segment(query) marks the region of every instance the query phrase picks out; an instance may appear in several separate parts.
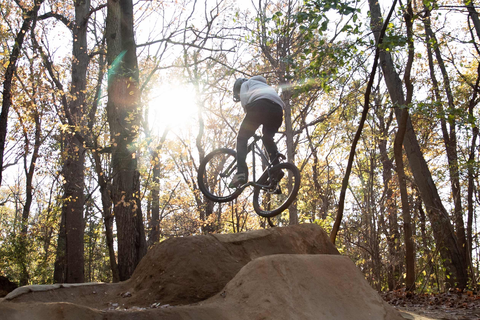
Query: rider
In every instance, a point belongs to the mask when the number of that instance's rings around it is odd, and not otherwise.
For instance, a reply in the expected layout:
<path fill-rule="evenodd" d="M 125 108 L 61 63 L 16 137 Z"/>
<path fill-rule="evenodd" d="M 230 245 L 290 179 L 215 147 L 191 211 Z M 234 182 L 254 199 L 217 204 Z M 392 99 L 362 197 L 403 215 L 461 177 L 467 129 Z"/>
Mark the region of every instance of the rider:
<path fill-rule="evenodd" d="M 248 79 L 240 78 L 235 81 L 233 91 L 233 101 L 240 102 L 246 114 L 240 126 L 237 137 L 237 172 L 228 187 L 235 188 L 247 183 L 248 171 L 246 163 L 247 147 L 248 139 L 253 136 L 258 127 L 263 124 L 263 143 L 269 155 L 270 160 L 275 159 L 272 164 L 278 164 L 278 158 L 274 159 L 279 151 L 273 139 L 283 121 L 283 112 L 284 104 L 282 100 L 274 89 L 268 85 L 266 79 L 262 76 L 258 75 Z"/>

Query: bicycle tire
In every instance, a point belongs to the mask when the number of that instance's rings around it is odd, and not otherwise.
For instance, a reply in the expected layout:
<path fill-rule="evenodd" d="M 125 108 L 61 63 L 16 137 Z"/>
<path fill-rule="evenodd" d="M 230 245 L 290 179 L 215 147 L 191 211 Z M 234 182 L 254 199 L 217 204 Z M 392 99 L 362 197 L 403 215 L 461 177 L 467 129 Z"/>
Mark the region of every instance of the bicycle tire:
<path fill-rule="evenodd" d="M 298 194 L 300 186 L 300 171 L 293 163 L 281 163 L 270 168 L 270 176 L 276 176 L 280 170 L 285 174 L 283 179 L 278 184 L 282 192 L 286 192 L 289 194 L 277 194 L 272 189 L 256 186 L 254 187 L 253 202 L 254 209 L 257 214 L 263 217 L 273 217 L 281 213 L 289 207 L 293 202 Z M 260 185 L 268 185 L 269 175 L 266 171 L 257 182 Z M 288 193 L 288 175 L 293 179 L 293 184 L 290 191 Z"/>
<path fill-rule="evenodd" d="M 243 189 L 237 189 L 229 188 L 228 185 L 232 179 L 236 171 L 236 150 L 225 148 L 221 148 L 213 151 L 206 156 L 205 157 L 200 164 L 197 177 L 199 188 L 205 196 L 206 198 L 219 203 L 231 201 L 238 197 L 242 193 Z"/>

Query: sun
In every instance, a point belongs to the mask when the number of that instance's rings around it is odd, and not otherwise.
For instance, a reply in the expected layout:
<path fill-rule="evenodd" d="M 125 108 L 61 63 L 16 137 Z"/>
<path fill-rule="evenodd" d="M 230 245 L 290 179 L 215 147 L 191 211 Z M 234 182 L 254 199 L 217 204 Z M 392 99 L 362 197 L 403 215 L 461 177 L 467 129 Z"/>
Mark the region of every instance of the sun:
<path fill-rule="evenodd" d="M 167 128 L 174 131 L 179 132 L 186 128 L 191 128 L 195 121 L 198 111 L 194 87 L 186 84 L 176 85 L 165 83 L 154 88 L 151 92 L 148 107 L 148 122 L 150 130 L 156 134 L 161 134 Z"/>

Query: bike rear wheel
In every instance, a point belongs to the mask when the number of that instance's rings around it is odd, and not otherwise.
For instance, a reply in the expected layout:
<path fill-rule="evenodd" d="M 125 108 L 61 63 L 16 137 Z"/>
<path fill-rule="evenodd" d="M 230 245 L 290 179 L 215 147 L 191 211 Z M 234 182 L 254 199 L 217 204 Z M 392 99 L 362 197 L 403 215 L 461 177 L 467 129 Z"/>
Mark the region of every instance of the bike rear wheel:
<path fill-rule="evenodd" d="M 198 172 L 198 181 L 199 187 L 203 194 L 209 199 L 216 202 L 228 202 L 238 197 L 244 189 L 229 188 L 228 186 L 237 170 L 236 159 L 236 151 L 228 148 L 221 148 L 213 151 L 204 158 L 200 164 Z"/>
<path fill-rule="evenodd" d="M 270 168 L 270 175 L 266 171 L 257 182 L 259 185 L 263 185 L 265 187 L 255 186 L 253 197 L 253 205 L 257 214 L 263 217 L 272 217 L 278 215 L 289 207 L 295 199 L 298 193 L 300 186 L 300 173 L 297 167 L 291 163 L 281 163 Z M 277 177 L 282 174 L 279 172 L 283 172 L 283 178 L 278 182 L 272 181 L 271 177 Z M 290 183 L 288 177 L 292 178 Z"/>

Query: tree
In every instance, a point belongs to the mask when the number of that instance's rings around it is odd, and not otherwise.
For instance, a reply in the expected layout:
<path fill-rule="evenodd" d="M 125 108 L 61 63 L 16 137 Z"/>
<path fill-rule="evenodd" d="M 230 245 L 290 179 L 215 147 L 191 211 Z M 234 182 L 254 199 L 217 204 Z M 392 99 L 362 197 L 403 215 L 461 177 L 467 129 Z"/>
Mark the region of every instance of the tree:
<path fill-rule="evenodd" d="M 437 189 L 434 183 L 429 169 L 421 151 L 415 134 L 411 120 L 407 118 L 407 126 L 403 143 L 410 165 L 411 169 L 425 205 L 433 228 L 437 246 L 442 257 L 448 274 L 450 274 L 449 282 L 453 286 L 457 285 L 462 288 L 466 286 L 468 277 L 467 272 L 467 264 L 461 248 L 458 247 L 457 239 L 447 213 L 443 205 Z M 401 108 L 406 106 L 406 100 L 404 94 L 402 83 L 395 68 L 391 54 L 385 50 L 380 51 L 380 60 L 387 87 L 395 109 L 397 123 L 400 123 L 401 117 Z M 371 0 L 369 2 L 372 19 L 371 27 L 378 45 L 382 18 L 380 8 L 378 2 Z"/>
<path fill-rule="evenodd" d="M 27 285 L 29 281 L 29 276 L 27 268 L 27 246 L 28 226 L 31 208 L 33 201 L 33 180 L 36 168 L 37 161 L 40 155 L 39 153 L 40 147 L 43 141 L 42 136 L 42 129 L 40 105 L 42 104 L 36 96 L 36 82 L 32 81 L 33 89 L 29 90 L 25 87 L 22 88 L 27 92 L 33 92 L 27 99 L 26 114 L 25 119 L 17 110 L 17 118 L 21 124 L 24 142 L 23 166 L 26 178 L 25 183 L 25 201 L 23 205 L 20 236 L 19 243 L 19 252 L 21 256 L 22 266 L 22 275 L 20 279 L 20 285 Z M 30 122 L 33 122 L 33 144 L 31 143 L 29 128 L 31 126 Z M 30 73 L 32 79 L 36 77 L 36 73 L 31 68 Z"/>
<path fill-rule="evenodd" d="M 378 146 L 381 160 L 383 184 L 383 190 L 380 205 L 380 224 L 382 225 L 387 241 L 388 250 L 387 283 L 389 290 L 395 290 L 399 276 L 400 266 L 401 262 L 397 258 L 400 248 L 399 238 L 400 240 L 398 221 L 396 200 L 394 194 L 395 188 L 392 181 L 394 165 L 388 150 L 388 139 L 391 134 L 391 128 L 393 120 L 393 113 L 391 109 L 387 111 L 383 109 L 380 93 L 377 93 L 374 109 L 374 113 L 378 118 L 378 128 L 380 137 L 378 142 Z"/>
<path fill-rule="evenodd" d="M 63 161 L 64 191 L 63 199 L 62 222 L 60 229 L 60 236 L 58 240 L 55 278 L 56 282 L 84 282 L 84 273 L 83 258 L 84 248 L 83 241 L 84 225 L 83 218 L 84 194 L 84 169 L 85 149 L 84 145 L 85 127 L 84 115 L 86 107 L 87 68 L 90 60 L 87 51 L 87 32 L 90 9 L 90 1 L 78 1 L 75 6 L 75 21 L 71 21 L 65 16 L 53 11 L 48 12 L 39 18 L 43 20 L 54 17 L 64 24 L 72 34 L 73 41 L 72 50 L 73 61 L 71 72 L 72 76 L 69 95 L 65 92 L 61 81 L 49 56 L 44 51 L 33 35 L 34 47 L 40 52 L 43 58 L 43 62 L 51 78 L 60 94 L 63 111 L 62 121 L 65 129 L 62 138 L 64 150 L 62 154 Z"/>
<path fill-rule="evenodd" d="M 107 60 L 109 66 L 107 116 L 110 128 L 113 176 L 112 195 L 118 235 L 118 258 L 119 276 L 121 281 L 128 279 L 147 250 L 140 198 L 140 188 L 139 173 L 137 169 L 137 139 L 140 127 L 141 108 L 140 104 L 139 75 L 133 26 L 133 5 L 131 0 L 108 1 L 106 32 L 107 36 Z"/>
<path fill-rule="evenodd" d="M 426 4 L 424 7 L 425 13 L 424 26 L 426 33 L 425 41 L 427 48 L 430 75 L 433 87 L 433 95 L 432 100 L 438 108 L 438 113 L 441 115 L 440 120 L 443 138 L 448 161 L 451 189 L 454 206 L 455 231 L 458 241 L 458 246 L 465 255 L 467 247 L 466 242 L 465 226 L 463 218 L 463 212 L 461 198 L 460 172 L 459 168 L 457 148 L 457 126 L 455 116 L 458 111 L 454 103 L 454 99 L 449 77 L 440 49 L 440 45 L 431 27 L 430 10 Z M 434 60 L 433 53 L 435 53 L 436 63 L 441 71 L 446 99 L 448 108 L 444 111 L 443 104 L 444 104 L 440 90 L 441 90 L 435 74 Z"/>
<path fill-rule="evenodd" d="M 343 28 L 339 27 L 330 40 L 324 38 L 328 23 L 327 12 L 330 6 L 313 1 L 306 1 L 303 5 L 299 1 L 291 0 L 286 2 L 264 1 L 259 1 L 256 10 L 256 18 L 257 26 L 253 33 L 254 39 L 264 63 L 259 69 L 267 71 L 272 74 L 270 82 L 278 83 L 284 105 L 284 118 L 287 161 L 294 163 L 299 139 L 307 126 L 312 126 L 324 120 L 324 115 L 304 126 L 301 119 L 315 104 L 307 104 L 304 109 L 300 109 L 301 101 L 315 101 L 311 97 L 318 96 L 320 90 L 325 88 L 330 76 L 335 73 L 333 68 L 329 70 L 330 64 L 329 58 L 336 56 L 332 53 L 339 47 L 334 42 L 339 33 L 344 32 Z M 289 208 L 289 224 L 298 224 L 298 209 L 295 201 Z M 340 14 L 350 13 L 355 10 L 347 4 L 339 4 L 339 10 Z M 338 54 L 338 60 L 342 59 L 342 55 Z M 316 79 L 310 81 L 305 79 Z"/>
<path fill-rule="evenodd" d="M 112 273 L 112 282 L 119 282 L 119 275 L 114 246 L 114 238 L 113 229 L 114 219 L 112 209 L 112 199 L 111 192 L 112 188 L 111 181 L 111 177 L 108 176 L 108 172 L 102 166 L 102 154 L 110 154 L 104 150 L 109 148 L 101 148 L 98 136 L 102 133 L 96 134 L 94 129 L 98 117 L 97 113 L 100 102 L 100 95 L 102 91 L 102 84 L 105 72 L 106 59 L 102 51 L 98 56 L 98 81 L 96 86 L 94 98 L 88 119 L 88 132 L 86 136 L 89 146 L 91 146 L 91 153 L 92 161 L 97 177 L 98 185 L 100 190 L 101 202 L 101 208 L 105 230 L 106 238 L 106 243 L 108 250 L 110 266 Z M 103 50 L 105 43 L 105 37 L 102 37 L 101 47 Z"/>
<path fill-rule="evenodd" d="M 402 213 L 404 225 L 404 235 L 406 258 L 406 286 L 407 290 L 413 290 L 415 287 L 415 257 L 411 215 L 406 182 L 406 176 L 404 170 L 403 155 L 402 148 L 409 116 L 408 107 L 412 102 L 413 88 L 411 77 L 411 72 L 413 64 L 414 56 L 413 27 L 413 11 L 411 2 L 409 1 L 404 13 L 404 18 L 407 30 L 408 52 L 408 59 L 405 71 L 404 79 L 407 93 L 406 106 L 403 106 L 399 112 L 400 118 L 398 122 L 398 130 L 395 137 L 394 148 L 396 167 L 400 190 L 402 207 Z"/>
<path fill-rule="evenodd" d="M 54 69 L 53 63 L 37 43 L 36 48 L 42 51 L 44 63 L 61 96 L 64 118 L 62 119 L 66 130 L 62 136 L 63 151 L 62 155 L 63 163 L 62 173 L 64 178 L 64 190 L 60 236 L 58 240 L 55 279 L 58 282 L 79 283 L 84 282 L 84 217 L 83 212 L 85 201 L 84 191 L 85 183 L 84 169 L 85 165 L 85 138 L 86 126 L 84 114 L 87 110 L 86 94 L 87 80 L 87 70 L 90 59 L 88 53 L 87 38 L 88 22 L 90 14 L 90 1 L 78 0 L 75 4 L 75 20 L 71 21 L 65 16 L 52 11 L 43 15 L 42 19 L 54 17 L 64 24 L 72 34 L 72 53 L 73 59 L 71 72 L 72 76 L 70 86 L 69 94 L 64 92 L 63 85 Z"/>
<path fill-rule="evenodd" d="M 87 69 L 89 61 L 87 50 L 87 34 L 90 0 L 77 0 L 75 4 L 75 24 L 66 24 L 71 28 L 73 39 L 72 55 L 74 59 L 72 66 L 72 80 L 70 90 L 71 100 L 69 104 L 65 106 L 65 114 L 70 128 L 64 136 L 64 162 L 63 173 L 65 181 L 62 214 L 65 218 L 65 249 L 66 267 L 65 282 L 84 282 L 84 212 L 85 198 L 84 194 L 85 178 L 84 174 L 85 152 L 83 133 L 85 124 L 84 115 L 86 111 L 86 101 L 85 97 L 87 82 Z"/>
<path fill-rule="evenodd" d="M 148 245 L 151 246 L 160 241 L 160 188 L 161 170 L 160 153 L 168 133 L 168 129 L 165 130 L 158 144 L 151 152 L 152 171 L 151 192 L 151 218 L 149 219 L 150 229 L 148 240 Z M 171 192 L 173 196 L 173 194 L 174 190 Z"/>
<path fill-rule="evenodd" d="M 332 243 L 335 243 L 336 238 L 343 216 L 344 205 L 348 183 L 352 168 L 356 150 L 356 147 L 359 140 L 366 120 L 370 105 L 370 97 L 378 64 L 378 60 L 380 55 L 380 51 L 379 47 L 382 43 L 389 20 L 395 6 L 396 1 L 395 1 L 387 19 L 382 25 L 378 37 L 378 41 L 372 68 L 366 90 L 363 109 L 359 125 L 355 134 L 351 148 L 348 160 L 346 172 L 343 179 L 337 215 L 330 237 Z"/>
<path fill-rule="evenodd" d="M 8 117 L 10 108 L 12 104 L 12 84 L 21 50 L 25 37 L 31 26 L 37 18 L 40 7 L 44 0 L 35 0 L 33 4 L 32 8 L 24 7 L 20 1 L 15 1 L 22 11 L 23 17 L 23 23 L 15 38 L 14 44 L 9 58 L 8 65 L 5 71 L 2 95 L 2 109 L 0 115 L 0 162 L 2 170 L 0 170 L 0 185 L 2 185 L 2 174 L 4 167 L 4 158 L 6 138 L 8 126 Z"/>

